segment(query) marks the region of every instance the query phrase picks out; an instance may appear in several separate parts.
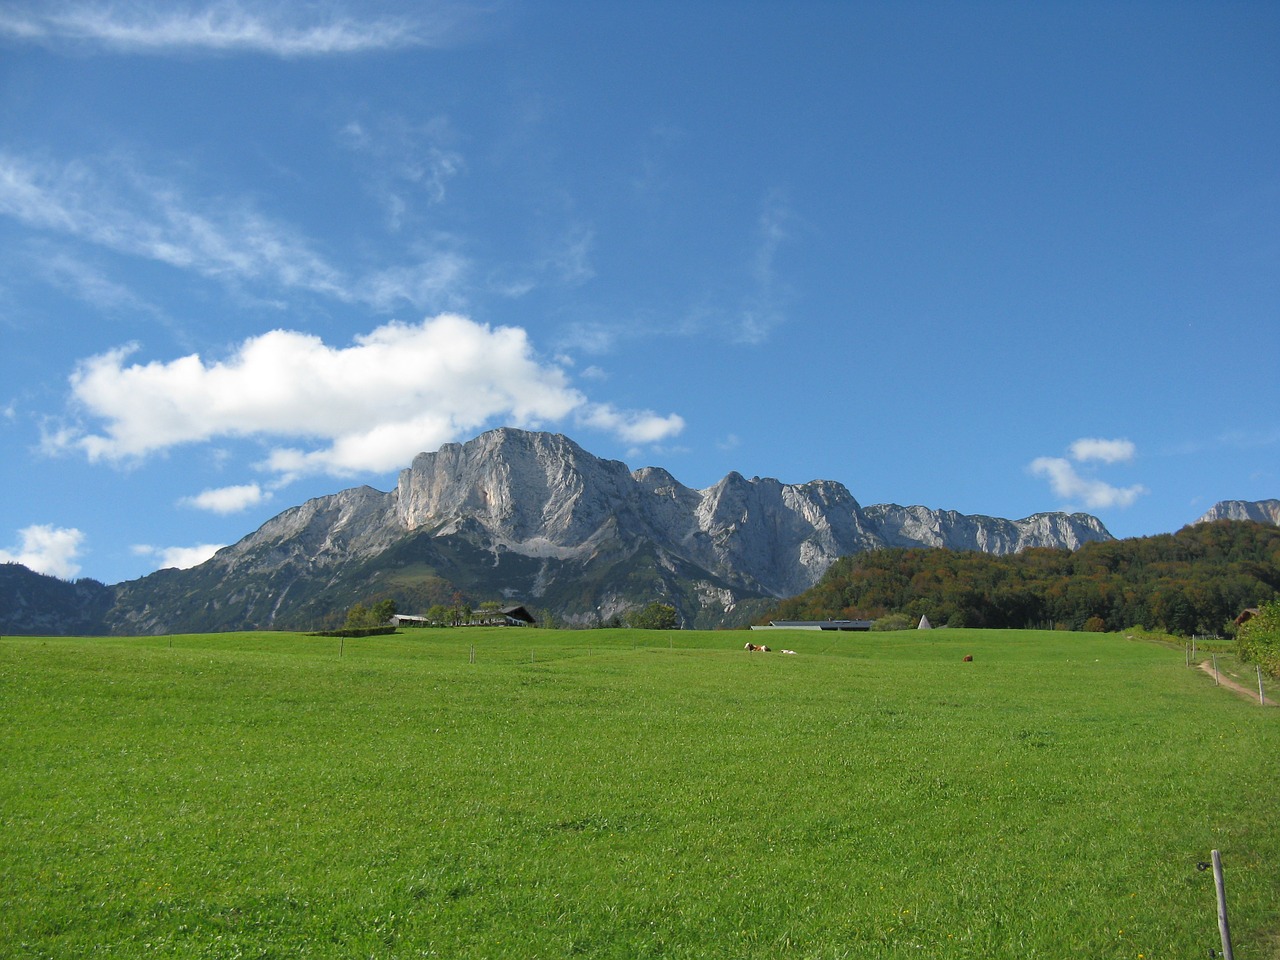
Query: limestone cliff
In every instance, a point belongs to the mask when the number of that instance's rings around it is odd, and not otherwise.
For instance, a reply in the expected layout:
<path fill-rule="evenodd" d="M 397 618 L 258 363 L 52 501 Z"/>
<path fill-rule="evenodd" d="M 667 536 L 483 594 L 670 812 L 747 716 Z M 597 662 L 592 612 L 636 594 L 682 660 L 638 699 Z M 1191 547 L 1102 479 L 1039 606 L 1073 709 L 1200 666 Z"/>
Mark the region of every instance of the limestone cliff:
<path fill-rule="evenodd" d="M 1202 523 L 1220 520 L 1245 520 L 1272 525 L 1280 526 L 1280 500 L 1271 499 L 1262 501 L 1251 501 L 1229 500 L 1219 502 L 1195 522 Z"/>

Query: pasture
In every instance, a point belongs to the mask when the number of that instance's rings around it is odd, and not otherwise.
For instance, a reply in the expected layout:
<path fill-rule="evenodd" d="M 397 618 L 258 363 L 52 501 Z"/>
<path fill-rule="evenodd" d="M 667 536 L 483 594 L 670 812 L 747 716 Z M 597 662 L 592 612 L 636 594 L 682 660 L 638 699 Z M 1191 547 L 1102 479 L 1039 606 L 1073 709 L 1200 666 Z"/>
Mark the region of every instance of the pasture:
<path fill-rule="evenodd" d="M 0 957 L 622 958 L 1201 958 L 1219 946 L 1212 876 L 1195 867 L 1221 849 L 1237 959 L 1280 957 L 1280 713 L 1231 695 L 1185 664 L 1183 652 L 1109 634 L 948 630 L 867 634 L 767 633 L 774 654 L 745 653 L 746 632 L 547 631 L 467 628 L 344 641 L 274 633 L 118 639 L 12 638 L 0 639 Z"/>

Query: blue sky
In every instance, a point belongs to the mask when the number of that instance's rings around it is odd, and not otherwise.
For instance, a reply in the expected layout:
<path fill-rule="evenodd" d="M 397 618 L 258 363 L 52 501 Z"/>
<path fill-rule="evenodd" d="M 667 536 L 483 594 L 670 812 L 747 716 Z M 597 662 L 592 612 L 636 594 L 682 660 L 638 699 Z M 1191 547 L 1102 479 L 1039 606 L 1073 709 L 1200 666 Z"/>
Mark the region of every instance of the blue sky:
<path fill-rule="evenodd" d="M 1015 518 L 1058 508 L 1095 513 L 1117 537 L 1175 531 L 1220 500 L 1280 497 L 1280 7 L 1273 3 L 675 3 L 77 2 L 8 0 L 0 11 L 0 556 L 59 576 L 118 581 L 201 559 L 291 505 L 362 482 L 386 490 L 416 453 L 505 424 L 564 432 L 599 456 L 668 467 L 686 485 L 706 488 L 731 470 L 790 481 L 841 480 L 863 505 L 888 501 Z"/>

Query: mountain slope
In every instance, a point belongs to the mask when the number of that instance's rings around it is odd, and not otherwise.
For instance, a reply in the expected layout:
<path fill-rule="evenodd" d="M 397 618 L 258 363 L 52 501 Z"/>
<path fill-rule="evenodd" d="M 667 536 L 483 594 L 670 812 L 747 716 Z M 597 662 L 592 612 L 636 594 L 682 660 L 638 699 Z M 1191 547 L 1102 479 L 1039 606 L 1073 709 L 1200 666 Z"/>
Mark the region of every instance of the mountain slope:
<path fill-rule="evenodd" d="M 820 480 L 798 485 L 732 473 L 705 491 L 688 488 L 659 467 L 631 471 L 621 462 L 597 458 L 563 435 L 503 428 L 417 457 L 388 494 L 364 486 L 313 500 L 284 512 L 191 571 L 167 570 L 118 586 L 109 624 L 121 633 L 262 627 L 309 627 L 323 623 L 354 603 L 378 595 L 394 595 L 403 609 L 448 600 L 456 590 L 472 601 L 508 597 L 576 623 L 589 623 L 658 597 L 677 605 L 687 625 L 741 624 L 770 601 L 811 587 L 837 557 L 889 545 L 946 546 L 1008 553 L 1034 546 L 1075 547 L 1086 541 L 1112 539 L 1100 522 L 1087 515 L 1042 514 L 1018 522 L 889 504 L 863 509 L 842 484 Z"/>

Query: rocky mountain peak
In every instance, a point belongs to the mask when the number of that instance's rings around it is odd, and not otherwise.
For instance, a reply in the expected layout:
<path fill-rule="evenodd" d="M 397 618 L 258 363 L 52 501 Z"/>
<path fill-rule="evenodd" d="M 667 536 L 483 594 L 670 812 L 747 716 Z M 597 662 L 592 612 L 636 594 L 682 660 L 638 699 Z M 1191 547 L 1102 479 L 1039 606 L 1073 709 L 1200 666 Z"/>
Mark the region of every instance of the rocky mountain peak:
<path fill-rule="evenodd" d="M 1280 526 L 1280 500 L 1253 501 L 1229 500 L 1219 502 L 1194 523 L 1198 524 L 1220 520 L 1245 520 L 1272 525 Z"/>

